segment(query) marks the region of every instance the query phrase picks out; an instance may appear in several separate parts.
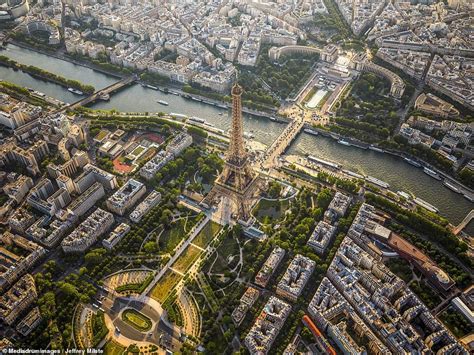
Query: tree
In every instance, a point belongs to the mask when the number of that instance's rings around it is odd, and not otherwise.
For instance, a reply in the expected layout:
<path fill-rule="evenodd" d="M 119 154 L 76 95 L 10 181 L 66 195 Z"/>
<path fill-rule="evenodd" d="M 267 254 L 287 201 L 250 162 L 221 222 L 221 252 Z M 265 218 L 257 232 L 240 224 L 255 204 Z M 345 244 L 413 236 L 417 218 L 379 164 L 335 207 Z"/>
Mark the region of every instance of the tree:
<path fill-rule="evenodd" d="M 150 241 L 146 243 L 145 244 L 143 248 L 144 248 L 145 252 L 150 253 L 156 252 L 158 249 L 157 243 L 154 241 Z"/>
<path fill-rule="evenodd" d="M 103 255 L 106 254 L 106 250 L 103 248 L 98 248 L 90 251 L 85 255 L 85 261 L 86 263 L 91 265 L 95 265 L 99 264 L 102 260 L 103 259 Z"/>
<path fill-rule="evenodd" d="M 301 235 L 306 236 L 308 234 L 309 230 L 308 226 L 304 224 L 301 223 L 297 225 L 294 230 L 297 235 Z"/>
<path fill-rule="evenodd" d="M 160 221 L 160 224 L 162 224 L 167 227 L 169 227 L 170 224 L 172 219 L 172 212 L 168 209 L 164 209 L 166 210 L 163 210 L 162 214 L 159 221 Z"/>
<path fill-rule="evenodd" d="M 273 181 L 269 184 L 268 195 L 272 198 L 277 198 L 280 196 L 281 190 L 281 185 L 277 182 Z"/>
<path fill-rule="evenodd" d="M 318 194 L 317 199 L 318 206 L 324 210 L 328 207 L 332 199 L 332 195 L 329 189 L 324 189 Z"/>
<path fill-rule="evenodd" d="M 75 286 L 67 282 L 63 282 L 59 284 L 59 287 L 62 292 L 69 296 L 73 296 L 74 298 L 78 297 L 79 294 L 78 291 Z"/>
<path fill-rule="evenodd" d="M 51 319 L 56 312 L 56 305 L 55 296 L 53 292 L 47 292 L 38 300 L 38 304 L 40 309 L 41 315 L 47 320 Z"/>

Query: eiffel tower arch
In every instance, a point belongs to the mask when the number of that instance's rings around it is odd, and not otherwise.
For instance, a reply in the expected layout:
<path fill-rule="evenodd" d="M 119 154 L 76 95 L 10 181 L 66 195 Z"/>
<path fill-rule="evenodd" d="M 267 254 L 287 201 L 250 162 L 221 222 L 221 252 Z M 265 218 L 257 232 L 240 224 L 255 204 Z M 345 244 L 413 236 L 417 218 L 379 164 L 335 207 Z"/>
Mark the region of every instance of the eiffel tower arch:
<path fill-rule="evenodd" d="M 220 198 L 227 198 L 231 200 L 236 208 L 236 217 L 241 220 L 246 221 L 250 218 L 250 213 L 261 183 L 259 176 L 252 170 L 246 149 L 243 134 L 243 123 L 242 114 L 241 97 L 243 90 L 241 86 L 236 83 L 232 88 L 232 121 L 229 146 L 227 151 L 223 170 L 216 180 L 214 186 L 202 202 L 208 205 L 214 204 Z"/>

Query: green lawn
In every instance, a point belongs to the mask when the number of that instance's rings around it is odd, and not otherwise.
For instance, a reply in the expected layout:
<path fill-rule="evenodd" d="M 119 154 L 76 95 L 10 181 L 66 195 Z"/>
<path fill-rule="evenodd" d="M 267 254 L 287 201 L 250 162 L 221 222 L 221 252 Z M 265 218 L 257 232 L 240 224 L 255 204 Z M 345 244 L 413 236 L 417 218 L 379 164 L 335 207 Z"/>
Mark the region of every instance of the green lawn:
<path fill-rule="evenodd" d="M 209 221 L 201 230 L 198 235 L 194 238 L 193 243 L 194 244 L 202 248 L 206 248 L 206 247 L 209 243 L 217 234 L 221 229 L 223 227 L 217 223 L 213 221 Z"/>
<path fill-rule="evenodd" d="M 152 158 L 157 152 L 157 148 L 153 147 L 149 148 L 148 149 L 136 162 L 139 165 Z"/>
<path fill-rule="evenodd" d="M 110 341 L 106 343 L 104 349 L 106 355 L 123 355 L 125 351 L 125 347 L 122 346 L 116 342 L 112 341 Z"/>
<path fill-rule="evenodd" d="M 239 248 L 237 242 L 230 233 L 226 237 L 217 249 L 218 257 L 212 268 L 211 273 L 223 273 L 230 270 L 232 266 L 235 266 L 239 258 Z M 229 256 L 235 255 L 235 259 L 229 266 L 227 262 Z"/>
<path fill-rule="evenodd" d="M 197 259 L 201 253 L 202 251 L 199 249 L 191 245 L 189 245 L 181 255 L 175 262 L 172 266 L 172 268 L 180 272 L 185 273 L 188 269 Z"/>
<path fill-rule="evenodd" d="M 278 220 L 282 216 L 289 205 L 289 200 L 279 201 L 273 201 L 269 200 L 261 199 L 258 203 L 253 212 L 256 218 L 262 223 L 266 220 Z"/>
<path fill-rule="evenodd" d="M 178 283 L 182 278 L 182 276 L 170 270 L 168 270 L 158 282 L 152 290 L 150 296 L 158 301 L 158 302 L 163 303 L 171 292 L 172 290 Z"/>
<path fill-rule="evenodd" d="M 151 329 L 152 325 L 152 321 L 148 317 L 141 313 L 133 309 L 127 309 L 123 311 L 122 316 L 122 320 L 135 328 L 140 331 L 145 332 Z"/>
<path fill-rule="evenodd" d="M 159 244 L 160 252 L 165 253 L 169 253 L 173 251 L 180 241 L 184 239 L 192 228 L 196 223 L 198 219 L 198 216 L 189 216 L 186 218 L 182 218 L 173 223 L 172 226 L 164 230 L 159 239 Z"/>
<path fill-rule="evenodd" d="M 135 156 L 137 156 L 141 154 L 146 148 L 142 146 L 139 146 L 134 149 L 134 150 L 131 154 Z"/>
<path fill-rule="evenodd" d="M 162 233 L 159 239 L 159 243 L 160 251 L 167 253 L 172 252 L 182 239 L 184 239 L 186 235 L 186 232 L 184 228 L 185 223 L 185 219 L 180 219 L 173 224 L 169 229 L 165 229 Z"/>
<path fill-rule="evenodd" d="M 106 130 L 102 130 L 95 136 L 94 140 L 95 138 L 98 141 L 100 141 L 105 138 L 105 137 L 109 132 Z"/>

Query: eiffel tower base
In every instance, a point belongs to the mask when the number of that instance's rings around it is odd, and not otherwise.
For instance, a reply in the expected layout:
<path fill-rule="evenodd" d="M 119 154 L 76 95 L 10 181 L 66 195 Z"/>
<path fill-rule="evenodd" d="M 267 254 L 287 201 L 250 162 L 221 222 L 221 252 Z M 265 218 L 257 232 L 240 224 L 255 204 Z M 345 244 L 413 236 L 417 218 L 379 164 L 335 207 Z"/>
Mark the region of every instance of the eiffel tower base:
<path fill-rule="evenodd" d="M 235 212 L 235 219 L 246 222 L 251 218 L 251 210 L 258 198 L 258 194 L 263 180 L 258 176 L 254 178 L 242 192 L 238 191 L 227 185 L 217 182 L 216 183 L 208 194 L 200 203 L 210 206 L 215 204 L 218 198 L 222 197 L 230 199 L 233 205 L 237 208 Z"/>

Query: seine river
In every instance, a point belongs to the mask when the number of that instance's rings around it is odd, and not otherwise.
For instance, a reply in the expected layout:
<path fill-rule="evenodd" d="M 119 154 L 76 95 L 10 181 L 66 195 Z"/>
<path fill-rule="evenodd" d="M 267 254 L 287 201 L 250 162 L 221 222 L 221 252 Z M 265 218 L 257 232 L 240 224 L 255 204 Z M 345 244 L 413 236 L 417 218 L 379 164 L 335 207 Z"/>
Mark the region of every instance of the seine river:
<path fill-rule="evenodd" d="M 378 178 L 390 184 L 392 191 L 401 190 L 412 193 L 439 208 L 440 213 L 456 224 L 473 208 L 474 204 L 443 186 L 441 182 L 435 180 L 423 173 L 422 169 L 411 166 L 402 159 L 368 150 L 344 146 L 329 138 L 301 133 L 289 148 L 287 154 L 312 155 L 341 164 L 345 168 Z M 115 109 L 126 112 L 171 112 L 200 117 L 219 128 L 227 131 L 230 127 L 230 111 L 184 98 L 176 95 L 159 92 L 136 84 L 113 95 L 109 102 L 97 102 L 93 107 L 99 109 Z M 116 81 L 117 79 L 82 66 L 12 45 L 8 45 L 7 50 L 0 50 L 0 55 L 4 55 L 21 63 L 36 66 L 54 73 L 92 85 L 97 89 L 105 87 Z M 41 81 L 19 71 L 14 71 L 8 68 L 0 67 L 0 78 L 7 81 L 43 92 L 47 95 L 68 103 L 76 101 L 80 98 L 58 85 Z M 271 144 L 284 128 L 283 124 L 270 121 L 266 118 L 245 115 L 244 130 L 254 135 L 256 140 L 266 145 Z M 474 222 L 465 230 L 474 235 Z M 169 103 L 168 107 L 160 104 L 156 100 L 163 100 Z"/>

